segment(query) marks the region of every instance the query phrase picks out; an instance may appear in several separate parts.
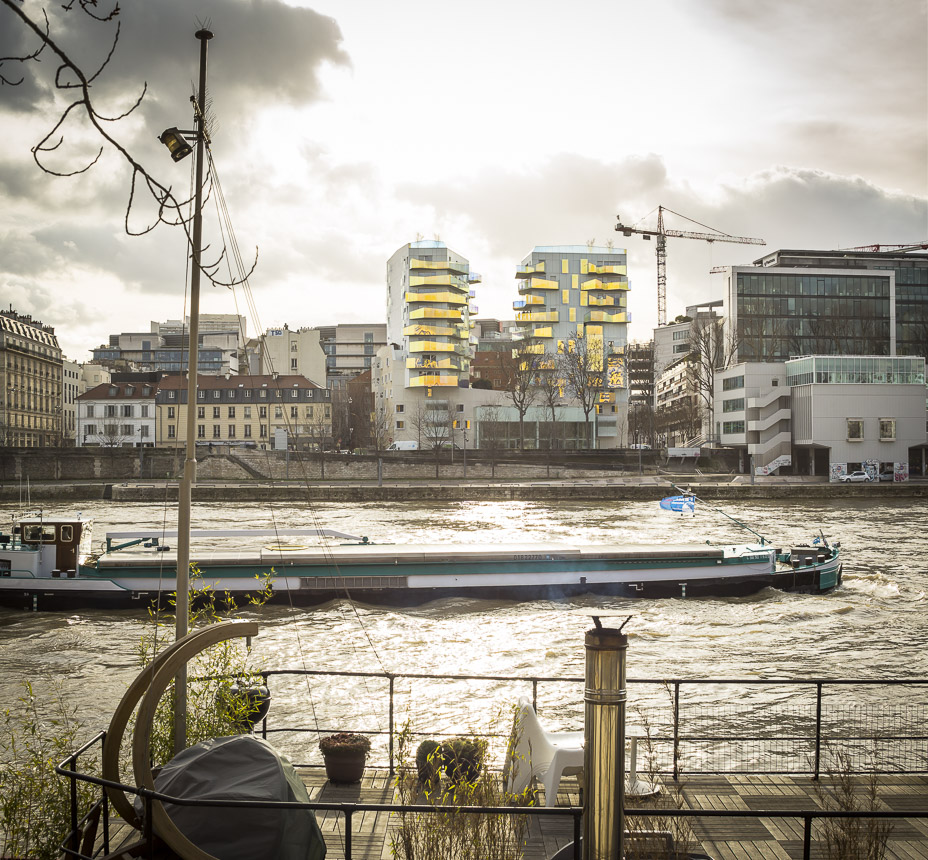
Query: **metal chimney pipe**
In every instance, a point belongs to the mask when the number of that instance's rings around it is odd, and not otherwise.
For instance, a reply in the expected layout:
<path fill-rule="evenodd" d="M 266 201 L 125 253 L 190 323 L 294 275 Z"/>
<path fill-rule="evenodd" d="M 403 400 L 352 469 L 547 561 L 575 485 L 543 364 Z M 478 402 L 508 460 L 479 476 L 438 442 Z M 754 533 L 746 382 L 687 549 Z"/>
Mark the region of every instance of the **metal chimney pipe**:
<path fill-rule="evenodd" d="M 626 689 L 626 662 L 628 637 L 621 631 L 631 616 L 617 629 L 603 627 L 598 617 L 593 616 L 595 627 L 586 633 L 585 693 L 584 806 L 582 852 L 582 860 L 621 860 L 624 856 L 625 829 L 624 802 Z"/>

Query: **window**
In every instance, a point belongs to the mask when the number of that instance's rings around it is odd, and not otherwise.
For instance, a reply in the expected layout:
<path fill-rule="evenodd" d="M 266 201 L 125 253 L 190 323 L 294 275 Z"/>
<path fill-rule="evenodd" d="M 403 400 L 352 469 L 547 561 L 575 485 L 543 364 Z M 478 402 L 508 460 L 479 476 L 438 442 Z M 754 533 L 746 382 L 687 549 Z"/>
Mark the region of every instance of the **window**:
<path fill-rule="evenodd" d="M 205 407 L 199 406 L 201 407 L 197 407 L 197 418 L 200 419 L 204 419 L 205 417 Z"/>
<path fill-rule="evenodd" d="M 133 417 L 133 406 L 130 404 L 124 404 L 122 407 L 122 417 Z"/>
<path fill-rule="evenodd" d="M 276 419 L 281 419 L 282 417 L 282 408 L 279 406 L 275 406 L 274 413 L 275 420 Z"/>
<path fill-rule="evenodd" d="M 864 423 L 862 419 L 856 418 L 847 418 L 847 441 L 863 441 L 864 437 Z"/>
<path fill-rule="evenodd" d="M 94 405 L 89 403 L 86 407 L 86 411 L 85 413 L 86 417 L 94 417 Z"/>
<path fill-rule="evenodd" d="M 171 400 L 176 399 L 176 392 L 170 389 L 167 393 L 167 399 Z"/>
<path fill-rule="evenodd" d="M 396 404 L 395 409 L 396 413 L 403 413 L 404 411 L 404 404 Z"/>
<path fill-rule="evenodd" d="M 401 430 L 405 428 L 405 424 L 404 420 L 397 420 L 396 423 L 396 428 L 397 430 Z"/>
<path fill-rule="evenodd" d="M 197 424 L 197 437 L 202 439 L 206 437 L 205 430 L 205 425 L 201 424 Z"/>
<path fill-rule="evenodd" d="M 221 395 L 221 391 L 217 389 L 213 391 L 213 398 L 216 399 L 220 399 Z"/>
<path fill-rule="evenodd" d="M 140 438 L 149 438 L 149 425 L 140 425 Z"/>
<path fill-rule="evenodd" d="M 267 408 L 266 406 L 263 406 L 259 407 L 259 417 L 262 418 L 266 418 L 267 416 Z"/>
<path fill-rule="evenodd" d="M 723 422 L 723 434 L 740 434 L 745 432 L 745 421 L 733 421 L 731 422 Z"/>
<path fill-rule="evenodd" d="M 244 391 L 244 395 L 245 399 L 250 399 L 252 396 L 252 392 L 249 388 Z"/>
<path fill-rule="evenodd" d="M 462 403 L 458 403 L 460 404 L 456 404 L 456 411 L 461 412 L 465 411 L 464 410 L 464 404 Z"/>
<path fill-rule="evenodd" d="M 134 425 L 130 424 L 124 424 L 121 428 L 121 433 L 123 436 L 130 437 L 134 436 Z"/>
<path fill-rule="evenodd" d="M 250 424 L 246 424 L 243 428 L 243 436 L 246 438 L 250 438 L 252 435 L 252 429 Z"/>
<path fill-rule="evenodd" d="M 723 391 L 726 391 L 744 388 L 744 375 L 739 376 L 727 378 L 723 380 Z"/>
<path fill-rule="evenodd" d="M 216 439 L 221 438 L 221 425 L 213 425 L 212 430 L 212 436 Z"/>
<path fill-rule="evenodd" d="M 266 389 L 262 389 L 260 390 L 259 391 L 259 398 L 264 399 L 268 398 L 267 397 L 267 391 Z"/>
<path fill-rule="evenodd" d="M 296 358 L 291 358 L 291 370 L 293 371 L 297 371 L 298 369 L 298 359 Z"/>
<path fill-rule="evenodd" d="M 212 412 L 212 416 L 215 420 L 221 417 L 221 407 L 214 406 Z"/>
<path fill-rule="evenodd" d="M 880 441 L 894 441 L 896 437 L 896 423 L 895 419 L 887 418 L 881 418 L 879 421 Z"/>
<path fill-rule="evenodd" d="M 106 414 L 106 418 L 111 418 L 116 416 L 116 406 L 109 404 L 105 406 Z"/>
<path fill-rule="evenodd" d="M 167 414 L 168 419 L 174 419 L 175 417 L 175 407 L 171 406 L 169 406 L 167 410 L 168 416 Z"/>
<path fill-rule="evenodd" d="M 293 420 L 298 418 L 298 407 L 296 406 L 292 406 L 290 410 L 290 416 Z"/>
<path fill-rule="evenodd" d="M 140 416 L 144 418 L 149 417 L 149 406 L 146 404 L 142 404 L 140 407 Z"/>
<path fill-rule="evenodd" d="M 97 429 L 95 424 L 89 424 L 85 426 L 84 432 L 85 438 L 92 435 L 96 435 Z"/>
<path fill-rule="evenodd" d="M 205 391 L 198 391 L 197 394 L 197 400 L 201 400 L 205 399 L 206 393 Z"/>
<path fill-rule="evenodd" d="M 69 543 L 73 541 L 73 527 L 69 525 L 62 525 L 60 528 L 60 540 L 63 542 Z"/>
<path fill-rule="evenodd" d="M 236 410 L 234 406 L 229 406 L 228 409 L 228 418 L 231 419 L 235 419 L 236 415 Z"/>
<path fill-rule="evenodd" d="M 298 346 L 297 342 L 293 341 L 295 342 L 291 342 L 291 352 L 297 352 L 298 350 Z"/>
<path fill-rule="evenodd" d="M 236 429 L 235 425 L 228 425 L 228 434 L 227 438 L 235 438 L 236 434 Z"/>
<path fill-rule="evenodd" d="M 267 425 L 260 425 L 260 437 L 264 438 L 267 437 Z"/>
<path fill-rule="evenodd" d="M 745 406 L 745 402 L 744 398 L 735 398 L 731 399 L 723 400 L 723 413 L 732 412 L 739 412 L 744 410 Z"/>
<path fill-rule="evenodd" d="M 175 425 L 168 425 L 167 429 L 168 433 L 168 438 L 171 439 L 175 438 L 175 432 L 176 430 Z"/>
<path fill-rule="evenodd" d="M 299 390 L 295 388 L 291 390 L 291 398 L 294 399 L 298 399 L 299 395 Z"/>

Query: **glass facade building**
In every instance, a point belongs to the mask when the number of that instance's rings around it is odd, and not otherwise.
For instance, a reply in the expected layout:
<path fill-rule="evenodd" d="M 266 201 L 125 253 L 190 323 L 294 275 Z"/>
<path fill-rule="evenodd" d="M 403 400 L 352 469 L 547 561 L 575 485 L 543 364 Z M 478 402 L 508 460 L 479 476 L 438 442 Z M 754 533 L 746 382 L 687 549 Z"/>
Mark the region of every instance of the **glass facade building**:
<path fill-rule="evenodd" d="M 925 384 L 925 359 L 918 357 L 838 356 L 806 356 L 786 362 L 788 386 L 795 386 L 817 383 L 822 384 Z"/>
<path fill-rule="evenodd" d="M 847 354 L 890 355 L 893 347 L 893 323 L 891 310 L 892 280 L 888 274 L 858 272 L 848 274 L 832 271 L 811 272 L 737 268 L 731 273 L 734 284 L 733 308 L 737 324 L 738 356 L 743 361 L 781 361 L 797 355 L 818 354 Z"/>

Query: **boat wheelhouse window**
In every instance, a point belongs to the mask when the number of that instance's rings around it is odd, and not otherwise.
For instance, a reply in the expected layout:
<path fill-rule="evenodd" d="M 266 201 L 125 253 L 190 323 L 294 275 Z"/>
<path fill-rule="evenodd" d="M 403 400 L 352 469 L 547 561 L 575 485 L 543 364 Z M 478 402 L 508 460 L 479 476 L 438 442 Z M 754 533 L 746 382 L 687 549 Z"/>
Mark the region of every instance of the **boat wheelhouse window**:
<path fill-rule="evenodd" d="M 69 543 L 73 541 L 73 526 L 69 525 L 62 525 L 60 528 L 60 538 L 62 542 Z"/>
<path fill-rule="evenodd" d="M 52 543 L 55 539 L 55 527 L 52 525 L 38 525 L 24 524 L 22 534 L 22 541 L 28 543 Z"/>

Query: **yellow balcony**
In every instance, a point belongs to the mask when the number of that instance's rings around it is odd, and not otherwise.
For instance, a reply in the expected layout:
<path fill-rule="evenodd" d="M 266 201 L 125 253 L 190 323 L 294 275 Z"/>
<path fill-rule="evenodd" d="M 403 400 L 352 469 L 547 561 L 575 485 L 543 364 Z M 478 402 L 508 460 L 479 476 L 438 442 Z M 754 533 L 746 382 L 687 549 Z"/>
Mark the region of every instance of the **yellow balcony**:
<path fill-rule="evenodd" d="M 461 371 L 461 359 L 457 357 L 444 357 L 439 359 L 420 357 L 406 359 L 406 367 L 409 369 L 444 369 L 457 371 Z"/>
<path fill-rule="evenodd" d="M 406 292 L 404 298 L 407 303 L 426 302 L 439 302 L 462 305 L 467 304 L 468 300 L 467 294 L 441 293 L 420 293 Z"/>
<path fill-rule="evenodd" d="M 532 330 L 532 337 L 541 338 L 549 338 L 553 337 L 553 332 L 552 327 L 548 326 L 546 327 L 542 327 L 536 328 Z"/>
<path fill-rule="evenodd" d="M 588 323 L 593 322 L 622 323 L 627 322 L 627 312 L 623 311 L 612 313 L 604 311 L 589 311 L 584 318 L 584 322 Z"/>
<path fill-rule="evenodd" d="M 541 261 L 533 265 L 518 266 L 516 270 L 516 278 L 524 278 L 529 277 L 534 274 L 545 272 L 545 261 Z"/>
<path fill-rule="evenodd" d="M 559 289 L 559 284 L 557 280 L 552 280 L 533 277 L 526 282 L 519 285 L 518 290 L 520 294 L 533 289 L 546 290 L 555 290 Z"/>
<path fill-rule="evenodd" d="M 409 387 L 443 387 L 458 386 L 458 376 L 424 375 L 415 378 L 411 378 L 409 382 Z"/>
<path fill-rule="evenodd" d="M 545 311 L 532 312 L 528 311 L 522 312 L 516 314 L 516 321 L 521 322 L 556 322 L 559 320 L 558 311 Z"/>
<path fill-rule="evenodd" d="M 513 309 L 517 311 L 528 305 L 544 305 L 546 301 L 545 296 L 535 295 L 528 295 L 522 299 L 513 301 Z"/>
<path fill-rule="evenodd" d="M 403 329 L 403 334 L 410 337 L 436 336 L 462 339 L 469 337 L 469 330 L 462 326 L 457 325 L 455 326 L 430 325 L 421 323 L 407 326 Z"/>
<path fill-rule="evenodd" d="M 544 345 L 539 343 L 540 344 L 526 344 L 518 348 L 517 352 L 532 354 L 542 354 L 546 351 Z"/>
<path fill-rule="evenodd" d="M 608 291 L 621 290 L 629 290 L 629 285 L 627 280 L 607 281 L 605 282 L 600 279 L 588 279 L 580 284 L 580 290 L 604 290 Z"/>
<path fill-rule="evenodd" d="M 420 308 L 410 311 L 409 316 L 410 319 L 447 319 L 461 321 L 462 317 L 462 308 L 445 309 L 431 308 Z"/>
<path fill-rule="evenodd" d="M 457 275 L 447 274 L 442 274 L 438 275 L 426 276 L 411 275 L 409 279 L 409 287 L 424 286 L 447 286 L 462 290 L 468 290 L 469 288 L 466 280 Z"/>
<path fill-rule="evenodd" d="M 467 274 L 468 268 L 466 265 L 449 261 L 434 261 L 411 258 L 409 262 L 410 270 L 434 270 L 447 271 L 463 275 Z"/>
<path fill-rule="evenodd" d="M 613 307 L 620 304 L 622 297 L 618 297 L 611 295 L 604 296 L 588 295 L 588 306 L 600 306 Z"/>
<path fill-rule="evenodd" d="M 627 268 L 625 265 L 613 264 L 598 266 L 594 264 L 589 264 L 588 269 L 588 273 L 593 274 L 608 274 L 627 275 Z"/>

